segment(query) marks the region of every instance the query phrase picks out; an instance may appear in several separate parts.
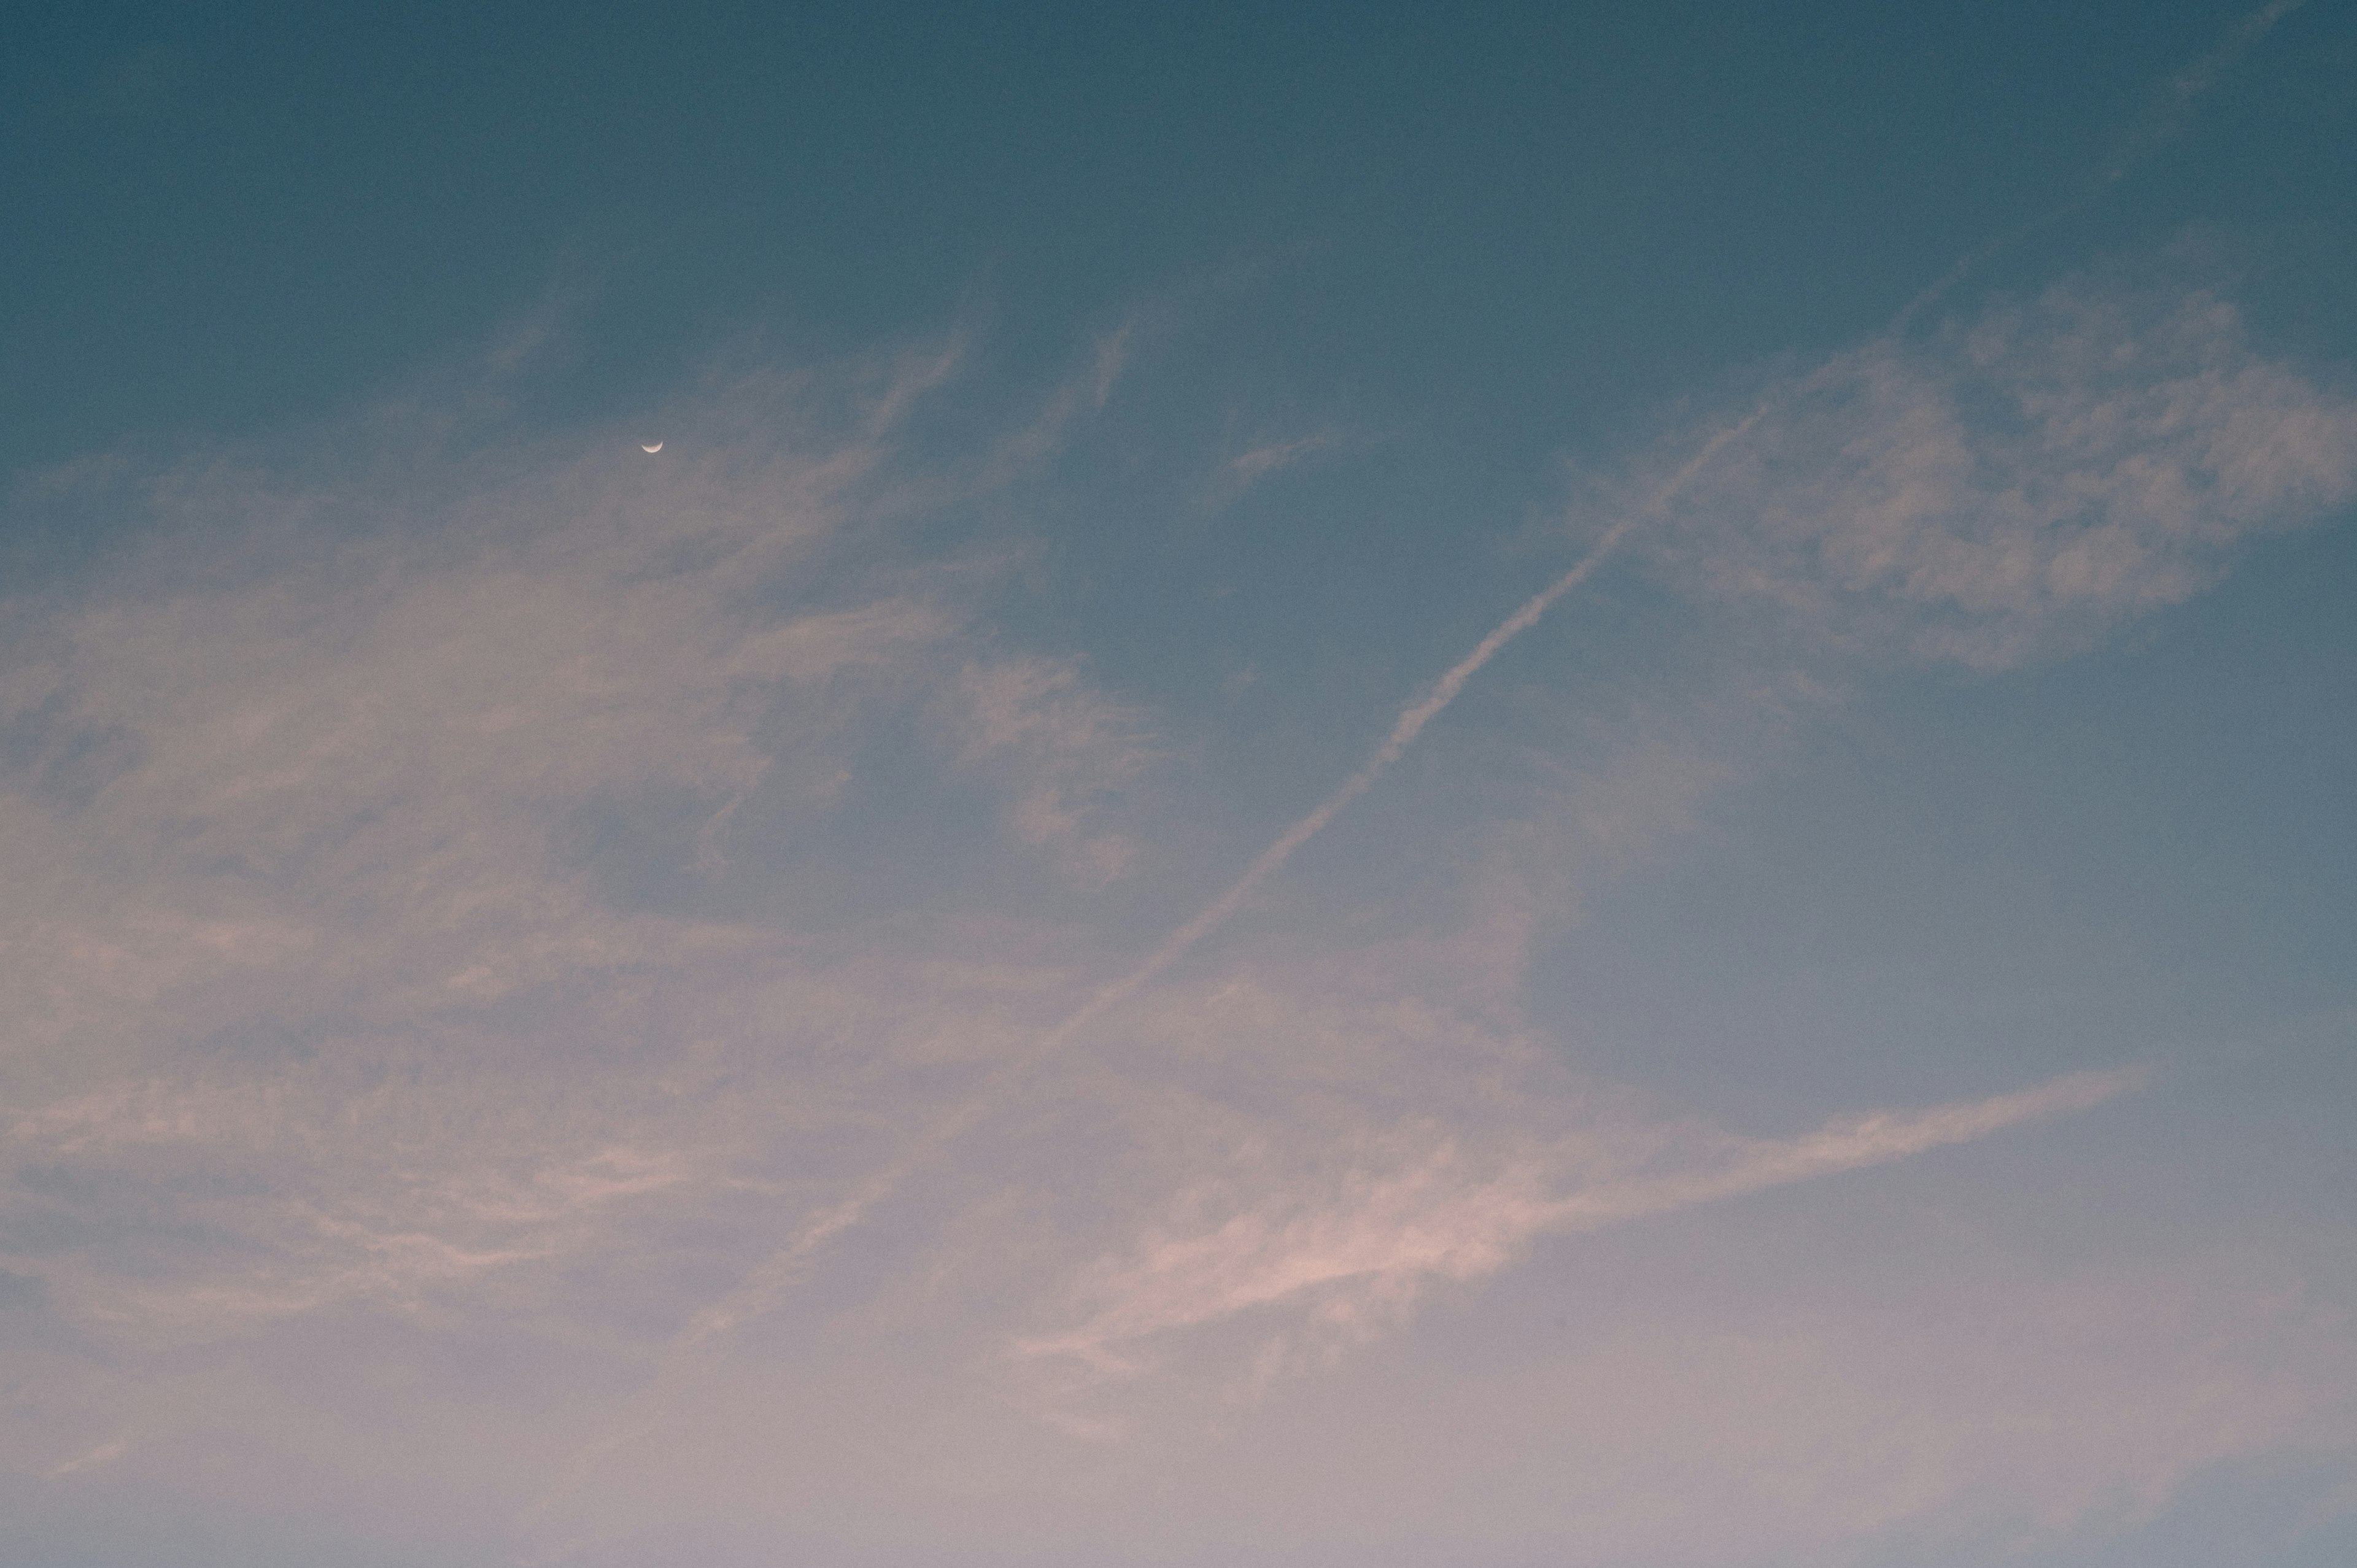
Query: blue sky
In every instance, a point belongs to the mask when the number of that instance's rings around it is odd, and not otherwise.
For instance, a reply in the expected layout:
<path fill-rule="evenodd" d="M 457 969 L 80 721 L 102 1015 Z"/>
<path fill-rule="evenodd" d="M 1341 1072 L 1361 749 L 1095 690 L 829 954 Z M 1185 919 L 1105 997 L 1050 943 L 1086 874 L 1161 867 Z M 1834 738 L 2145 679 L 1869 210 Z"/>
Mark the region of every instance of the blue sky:
<path fill-rule="evenodd" d="M 0 75 L 0 1556 L 75 1564 L 2325 1564 L 2357 1548 L 2357 383 L 2356 13 L 2248 6 L 1103 8 L 75 9 L 23 25 Z"/>

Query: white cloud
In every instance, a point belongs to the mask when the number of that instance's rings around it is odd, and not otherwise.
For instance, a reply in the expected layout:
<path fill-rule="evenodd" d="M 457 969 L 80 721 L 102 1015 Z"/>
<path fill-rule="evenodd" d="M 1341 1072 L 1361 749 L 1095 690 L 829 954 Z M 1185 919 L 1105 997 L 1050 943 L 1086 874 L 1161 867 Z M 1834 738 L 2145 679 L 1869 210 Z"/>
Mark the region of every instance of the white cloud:
<path fill-rule="evenodd" d="M 2139 1073 L 2079 1073 L 2019 1093 L 1920 1112 L 1840 1119 L 1802 1138 L 1763 1141 L 1735 1138 L 1704 1127 L 1597 1128 L 1544 1144 L 1517 1141 L 1476 1155 L 1442 1128 L 1403 1126 L 1370 1148 L 1325 1152 L 1339 1168 L 1302 1173 L 1238 1204 L 1200 1189 L 1184 1197 L 1180 1223 L 1148 1233 L 1132 1254 L 1098 1262 L 1086 1274 L 1079 1293 L 1095 1310 L 1071 1332 L 1026 1342 L 1025 1354 L 1071 1357 L 1099 1369 L 1117 1369 L 1151 1337 L 1282 1305 L 1298 1305 L 1315 1326 L 1355 1336 L 1394 1319 L 1431 1283 L 1472 1280 L 1507 1266 L 1543 1233 L 1587 1230 L 1894 1160 L 2050 1114 L 2087 1108 L 2134 1086 Z"/>
<path fill-rule="evenodd" d="M 2082 280 L 1918 339 L 1886 337 L 1769 389 L 1735 438 L 1723 444 L 1670 505 L 1673 526 L 1655 536 L 1658 553 L 1679 577 L 1717 596 L 1774 602 L 1813 628 L 1850 644 L 1996 669 L 2075 647 L 2115 622 L 2188 597 L 2224 571 L 2233 545 L 2253 534 L 2310 523 L 2357 497 L 2357 403 L 2254 350 L 2233 305 L 2204 292 L 2136 291 Z"/>

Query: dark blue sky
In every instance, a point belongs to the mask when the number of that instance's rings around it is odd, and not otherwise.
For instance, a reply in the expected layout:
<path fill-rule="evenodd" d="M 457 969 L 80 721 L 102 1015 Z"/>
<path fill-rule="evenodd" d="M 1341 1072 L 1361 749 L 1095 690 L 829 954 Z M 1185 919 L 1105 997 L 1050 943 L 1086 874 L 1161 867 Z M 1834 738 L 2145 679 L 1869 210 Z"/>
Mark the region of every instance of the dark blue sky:
<path fill-rule="evenodd" d="M 587 296 L 571 364 L 544 393 L 568 407 L 624 405 L 754 320 L 796 350 L 846 349 L 979 312 L 1010 370 L 1039 364 L 1146 297 L 1222 295 L 1216 352 L 1230 375 L 1415 422 L 1487 467 L 1592 439 L 1626 413 L 1761 355 L 1804 351 L 1872 329 L 1964 252 L 2083 194 L 2171 72 L 2215 44 L 2233 7 L 2113 4 L 1971 6 L 1059 6 L 76 7 L 20 17 L 0 83 L 0 340 L 7 355 L 0 459 L 13 465 L 170 431 L 245 432 L 355 400 L 474 345 L 551 297 Z M 2221 92 L 2061 242 L 2133 246 L 2194 222 L 2231 230 L 2261 270 L 2285 246 L 2311 269 L 2349 260 L 2353 215 L 2344 162 L 2357 36 L 2340 7 L 2312 5 L 2267 42 L 2261 90 Z M 2314 302 L 2285 305 L 2303 332 L 2349 324 Z"/>

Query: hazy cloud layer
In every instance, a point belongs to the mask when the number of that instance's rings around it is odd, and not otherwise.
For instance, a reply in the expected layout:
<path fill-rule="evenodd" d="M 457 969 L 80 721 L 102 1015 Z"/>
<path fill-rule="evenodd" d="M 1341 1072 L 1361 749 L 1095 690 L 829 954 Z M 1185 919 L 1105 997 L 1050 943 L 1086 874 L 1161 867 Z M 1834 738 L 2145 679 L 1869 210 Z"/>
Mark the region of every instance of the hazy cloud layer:
<path fill-rule="evenodd" d="M 1569 1351 L 1446 1378 L 1385 1336 L 1572 1236 L 1908 1158 L 2093 1107 L 2135 1085 L 2133 1064 L 1915 1110 L 1827 1103 L 1815 1131 L 1768 1136 L 1583 1078 L 1520 997 L 1533 944 L 1826 702 L 1821 652 L 2000 668 L 2062 651 L 2217 578 L 2244 537 L 2313 521 L 2357 496 L 2357 404 L 2255 351 L 2219 298 L 2083 282 L 1919 337 L 1874 340 L 1630 464 L 1627 491 L 1661 499 L 1628 543 L 1705 607 L 1763 601 L 1808 634 L 1789 664 L 1708 671 L 1673 722 L 1599 722 L 1510 782 L 1451 861 L 1383 910 L 1297 902 L 1151 972 L 1099 929 L 1107 897 L 1182 866 L 1158 714 L 1093 681 L 1086 650 L 1019 649 L 991 627 L 988 560 L 918 548 L 901 524 L 1016 482 L 1105 409 L 1125 339 L 1108 338 L 1068 390 L 948 454 L 912 433 L 927 400 L 962 395 L 954 352 L 715 383 L 673 407 L 660 459 L 608 431 L 536 445 L 398 410 L 301 438 L 305 457 L 61 469 L 48 491 L 145 517 L 135 542 L 78 581 L 6 605 L 0 682 L 0 1015 L 6 1017 L 0 1249 L 15 1322 L 0 1464 L 45 1486 L 205 1482 L 231 1497 L 366 1474 L 352 1509 L 393 1520 L 429 1496 L 474 1546 L 594 1561 L 687 1517 L 889 1548 L 1019 1514 L 1006 1541 L 1082 1556 L 1164 1478 L 1182 1490 L 1173 1551 L 1217 1552 L 1219 1509 L 1264 1524 L 1272 1553 L 1359 1510 L 1402 1538 L 1452 1518 L 1501 1550 L 1575 1538 L 1573 1561 L 1757 1562 L 1910 1527 L 2063 1530 L 2106 1506 L 2151 1507 L 2201 1466 L 2292 1444 L 2348 1444 L 2349 1337 L 2336 1280 L 2212 1277 L 2158 1290 L 2132 1268 L 1985 1279 L 2022 1329 L 1927 1336 L 1783 1280 L 1766 1326 L 1607 1307 Z M 1142 979 L 828 1245 L 777 1259 L 1122 972 Z M 1586 1478 L 1568 1494 L 1535 1487 L 1484 1527 L 1442 1483 L 1453 1432 L 1493 1419 Z M 1330 1444 L 1336 1473 L 1281 1497 L 1249 1481 L 1254 1456 L 1282 1442 Z M 1456 692 L 1403 693 L 1406 746 Z M 1255 478 L 1315 447 L 1254 452 Z"/>

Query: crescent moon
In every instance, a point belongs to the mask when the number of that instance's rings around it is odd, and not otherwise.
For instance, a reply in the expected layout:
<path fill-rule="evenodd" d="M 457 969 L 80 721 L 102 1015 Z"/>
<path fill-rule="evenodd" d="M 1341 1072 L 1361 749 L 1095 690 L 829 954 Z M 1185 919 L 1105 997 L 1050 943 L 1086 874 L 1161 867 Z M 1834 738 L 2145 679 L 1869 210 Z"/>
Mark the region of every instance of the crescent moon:
<path fill-rule="evenodd" d="M 664 443 L 659 441 L 650 445 L 641 443 L 641 450 L 649 454 L 660 453 Z"/>

